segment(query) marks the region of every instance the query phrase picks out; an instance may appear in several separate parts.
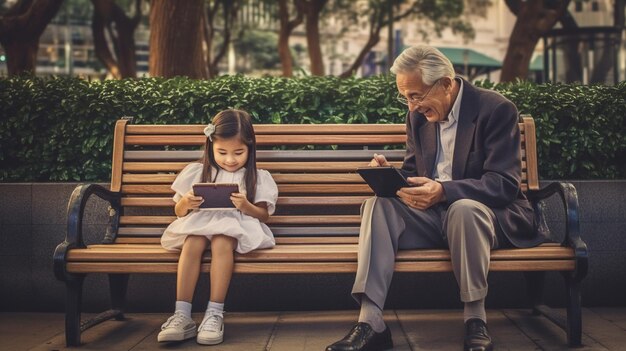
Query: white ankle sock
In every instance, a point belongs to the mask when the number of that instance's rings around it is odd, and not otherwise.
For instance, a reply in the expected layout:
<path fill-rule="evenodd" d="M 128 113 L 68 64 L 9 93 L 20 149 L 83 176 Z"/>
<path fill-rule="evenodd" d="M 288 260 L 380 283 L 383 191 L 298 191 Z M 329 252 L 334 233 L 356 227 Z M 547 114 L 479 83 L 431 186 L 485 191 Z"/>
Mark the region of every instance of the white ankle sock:
<path fill-rule="evenodd" d="M 211 301 L 208 302 L 207 309 L 206 308 L 204 319 L 206 319 L 209 315 L 210 314 L 214 314 L 219 316 L 223 318 L 224 308 L 224 303 L 219 303 Z"/>
<path fill-rule="evenodd" d="M 192 304 L 188 302 L 182 301 L 176 301 L 175 306 L 175 312 L 179 311 L 183 313 L 187 317 L 191 318 L 191 316 Z"/>
<path fill-rule="evenodd" d="M 482 299 L 480 300 L 473 301 L 464 303 L 464 322 L 467 322 L 469 319 L 476 318 L 483 320 L 486 324 L 487 321 L 485 308 L 484 304 L 486 299 Z"/>
<path fill-rule="evenodd" d="M 375 332 L 380 333 L 385 330 L 385 324 L 383 318 L 382 310 L 373 302 L 367 296 L 363 295 L 361 302 L 361 307 L 358 322 L 361 322 L 369 324 Z"/>

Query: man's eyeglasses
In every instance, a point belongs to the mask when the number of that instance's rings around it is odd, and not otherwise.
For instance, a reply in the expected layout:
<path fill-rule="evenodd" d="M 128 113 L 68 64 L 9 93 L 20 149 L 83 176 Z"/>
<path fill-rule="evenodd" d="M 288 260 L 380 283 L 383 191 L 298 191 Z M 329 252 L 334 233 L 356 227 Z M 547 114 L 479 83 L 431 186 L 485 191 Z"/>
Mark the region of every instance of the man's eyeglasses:
<path fill-rule="evenodd" d="M 427 98 L 429 94 L 432 90 L 440 81 L 441 80 L 437 80 L 428 90 L 424 96 L 420 97 L 415 94 L 409 95 L 408 99 L 404 96 L 402 94 L 398 93 L 397 98 L 398 101 L 405 105 L 407 105 L 410 103 L 414 105 L 420 104 Z"/>

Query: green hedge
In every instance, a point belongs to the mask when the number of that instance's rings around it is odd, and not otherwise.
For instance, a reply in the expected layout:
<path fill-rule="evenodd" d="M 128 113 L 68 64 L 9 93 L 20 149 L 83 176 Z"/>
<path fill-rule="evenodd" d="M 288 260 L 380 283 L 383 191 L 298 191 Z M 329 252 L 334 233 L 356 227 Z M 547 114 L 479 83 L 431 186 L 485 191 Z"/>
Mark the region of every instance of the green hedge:
<path fill-rule="evenodd" d="M 113 124 L 120 116 L 135 116 L 134 123 L 164 123 L 173 124 L 204 123 L 218 111 L 227 108 L 241 108 L 250 112 L 257 123 L 404 123 L 405 107 L 396 101 L 395 81 L 385 76 L 344 80 L 333 77 L 310 77 L 299 79 L 269 78 L 249 78 L 241 76 L 225 76 L 212 80 L 202 81 L 183 78 L 168 79 L 150 78 L 115 81 L 91 82 L 74 78 L 34 78 L 28 77 L 0 78 L 0 181 L 104 181 L 110 178 Z M 541 179 L 606 179 L 625 178 L 626 136 L 624 122 L 626 114 L 626 82 L 616 86 L 540 85 L 525 83 L 492 86 L 488 81 L 480 85 L 499 91 L 516 103 L 521 113 L 531 114 L 536 119 Z"/>

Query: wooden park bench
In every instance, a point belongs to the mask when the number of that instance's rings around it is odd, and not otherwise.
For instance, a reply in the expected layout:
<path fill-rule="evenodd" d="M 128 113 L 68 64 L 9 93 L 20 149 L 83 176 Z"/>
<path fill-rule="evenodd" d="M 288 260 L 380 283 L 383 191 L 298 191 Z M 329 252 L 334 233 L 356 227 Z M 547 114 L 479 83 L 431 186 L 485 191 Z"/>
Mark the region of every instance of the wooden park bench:
<path fill-rule="evenodd" d="M 56 278 L 65 282 L 67 291 L 66 320 L 66 341 L 68 345 L 79 345 L 82 331 L 110 318 L 122 319 L 125 295 L 130 273 L 176 273 L 178 254 L 166 251 L 160 246 L 160 236 L 167 225 L 175 219 L 173 195 L 170 185 L 186 164 L 199 159 L 201 155 L 200 147 L 204 141 L 203 125 L 134 125 L 126 118 L 115 123 L 111 185 L 109 190 L 95 184 L 79 185 L 69 199 L 67 236 L 54 252 L 54 267 Z M 301 274 L 354 273 L 357 267 L 357 246 L 360 220 L 359 211 L 362 202 L 374 194 L 355 172 L 356 167 L 367 165 L 374 152 L 384 153 L 393 164 L 400 167 L 404 154 L 405 124 L 278 125 L 256 125 L 258 168 L 269 170 L 280 188 L 277 210 L 268 223 L 275 235 L 277 244 L 274 248 L 255 251 L 244 255 L 236 255 L 235 272 L 258 274 L 295 273 Z M 579 234 L 578 203 L 575 187 L 567 183 L 553 183 L 539 190 L 534 121 L 528 116 L 520 120 L 523 163 L 522 188 L 530 198 L 541 220 L 540 230 L 547 230 L 542 200 L 556 193 L 562 198 L 566 213 L 566 235 L 562 242 L 547 243 L 535 248 L 493 250 L 490 271 L 521 271 L 525 274 L 534 312 L 544 314 L 566 330 L 569 345 L 574 346 L 581 344 L 581 306 L 580 283 L 587 273 L 587 249 Z M 109 275 L 112 308 L 81 324 L 81 300 L 83 280 L 89 273 L 105 273 Z M 400 272 L 451 272 L 449 250 L 403 250 L 398 253 L 395 271 Z M 110 202 L 109 222 L 101 243 L 85 245 L 82 235 L 82 219 L 86 202 L 92 194 Z M 565 276 L 566 290 L 562 299 L 568 308 L 566 320 L 542 304 L 543 277 L 546 271 L 559 271 Z M 208 273 L 211 257 L 208 250 L 203 258 L 202 271 Z"/>

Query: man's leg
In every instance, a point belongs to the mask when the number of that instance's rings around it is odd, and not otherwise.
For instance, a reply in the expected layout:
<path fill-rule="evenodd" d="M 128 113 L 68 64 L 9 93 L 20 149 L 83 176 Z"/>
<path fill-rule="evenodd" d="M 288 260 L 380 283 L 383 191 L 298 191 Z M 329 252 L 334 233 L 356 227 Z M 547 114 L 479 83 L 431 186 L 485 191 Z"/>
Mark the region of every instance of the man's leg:
<path fill-rule="evenodd" d="M 361 305 L 359 321 L 344 338 L 327 347 L 326 351 L 369 350 L 383 350 L 393 346 L 390 330 L 385 326 L 382 316 L 382 311 L 394 270 L 396 251 L 402 248 L 422 248 L 445 247 L 441 227 L 441 212 L 438 208 L 425 211 L 411 209 L 396 198 L 375 198 L 367 199 L 361 210 L 361 227 L 359 239 L 358 266 L 352 293 L 354 297 Z"/>
<path fill-rule="evenodd" d="M 461 300 L 465 303 L 464 312 L 464 322 L 466 322 L 466 333 L 465 348 L 473 350 L 489 350 L 491 346 L 491 341 L 486 329 L 486 314 L 484 306 L 484 301 L 488 291 L 487 278 L 489 269 L 491 248 L 497 247 L 496 224 L 495 216 L 489 207 L 479 202 L 467 199 L 462 199 L 451 204 L 447 212 L 444 227 L 449 246 L 453 270 L 460 289 Z"/>
<path fill-rule="evenodd" d="M 399 249 L 445 247 L 441 230 L 441 220 L 440 211 L 433 209 L 425 211 L 415 210 L 410 208 L 396 198 L 376 198 L 367 199 L 363 206 L 359 244 L 357 272 L 352 292 L 355 299 L 365 308 L 374 311 L 362 311 L 361 317 L 369 316 L 369 322 L 373 322 L 376 331 L 380 333 L 380 326 L 385 324 L 372 321 L 371 317 L 382 317 L 382 311 L 394 270 L 396 253 Z"/>

